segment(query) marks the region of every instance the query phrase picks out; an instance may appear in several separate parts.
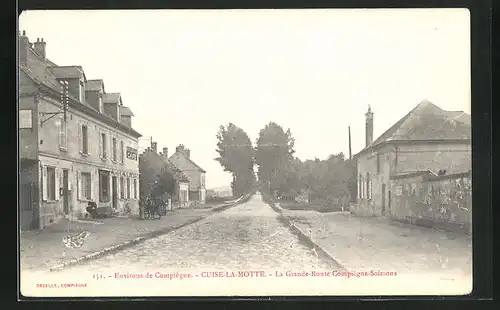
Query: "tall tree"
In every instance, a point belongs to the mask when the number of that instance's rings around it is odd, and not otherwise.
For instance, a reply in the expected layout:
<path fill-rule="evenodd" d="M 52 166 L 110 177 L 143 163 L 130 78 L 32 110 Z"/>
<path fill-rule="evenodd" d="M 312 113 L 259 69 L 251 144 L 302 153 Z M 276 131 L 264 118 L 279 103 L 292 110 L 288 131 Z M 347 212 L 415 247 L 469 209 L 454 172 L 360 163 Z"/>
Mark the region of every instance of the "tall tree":
<path fill-rule="evenodd" d="M 252 142 L 245 131 L 232 123 L 230 123 L 226 126 L 221 125 L 216 137 L 218 141 L 216 150 L 219 155 L 215 160 L 218 161 L 225 171 L 232 173 L 233 177 L 233 181 L 231 184 L 235 197 L 241 195 L 250 191 L 255 182 L 254 167 Z"/>
<path fill-rule="evenodd" d="M 281 126 L 273 122 L 269 122 L 260 132 L 256 143 L 255 154 L 255 161 L 258 166 L 258 174 L 259 180 L 266 189 L 270 192 L 276 190 L 281 193 L 286 190 L 285 185 L 291 179 L 289 172 L 291 170 L 294 152 L 294 139 L 289 128 L 286 133 Z"/>

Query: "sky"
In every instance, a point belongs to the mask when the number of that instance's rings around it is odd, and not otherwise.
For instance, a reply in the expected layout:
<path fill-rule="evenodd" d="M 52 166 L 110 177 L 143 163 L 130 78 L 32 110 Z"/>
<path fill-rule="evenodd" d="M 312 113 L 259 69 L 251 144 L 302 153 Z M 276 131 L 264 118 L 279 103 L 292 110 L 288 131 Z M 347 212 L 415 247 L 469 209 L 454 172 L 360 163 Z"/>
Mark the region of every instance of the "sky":
<path fill-rule="evenodd" d="M 467 9 L 346 9 L 302 10 L 199 10 L 75 11 L 27 11 L 20 16 L 19 29 L 24 30 L 32 42 L 41 37 L 47 44 L 47 58 L 59 65 L 81 65 L 88 79 L 103 79 L 107 92 L 121 92 L 124 104 L 136 114 L 131 125 L 145 137 L 157 142 L 159 150 L 166 145 L 171 155 L 179 143 L 191 149 L 191 158 L 207 171 L 206 182 L 208 188 L 230 185 L 231 177 L 216 161 L 216 136 L 219 126 L 232 122 L 247 132 L 254 143 L 260 130 L 271 120 L 291 131 L 295 139 L 296 156 L 303 160 L 316 158 L 325 159 L 331 154 L 342 152 L 348 155 L 348 126 L 351 126 L 352 152 L 357 154 L 365 145 L 365 115 L 369 104 L 374 114 L 374 133 L 375 139 L 423 100 L 429 100 L 443 109 L 470 112 L 470 17 Z"/>

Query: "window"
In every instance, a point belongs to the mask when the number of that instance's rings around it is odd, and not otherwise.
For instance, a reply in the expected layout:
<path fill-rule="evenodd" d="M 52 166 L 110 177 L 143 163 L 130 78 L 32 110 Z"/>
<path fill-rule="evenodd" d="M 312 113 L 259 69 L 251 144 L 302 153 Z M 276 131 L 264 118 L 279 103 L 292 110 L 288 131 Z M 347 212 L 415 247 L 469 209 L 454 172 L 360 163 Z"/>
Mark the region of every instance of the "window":
<path fill-rule="evenodd" d="M 358 196 L 361 200 L 363 198 L 362 187 L 362 176 L 363 175 L 359 174 L 358 183 Z"/>
<path fill-rule="evenodd" d="M 116 138 L 113 138 L 112 141 L 112 160 L 115 161 L 116 161 L 117 153 L 116 155 L 117 149 L 116 151 L 117 143 Z"/>
<path fill-rule="evenodd" d="M 132 198 L 130 196 L 130 178 L 127 178 L 127 185 L 126 198 L 128 199 Z"/>
<path fill-rule="evenodd" d="M 371 199 L 371 184 L 370 173 L 367 172 L 366 175 L 366 195 L 365 195 L 367 199 Z"/>
<path fill-rule="evenodd" d="M 109 196 L 109 172 L 105 171 L 99 171 L 99 191 L 100 201 L 103 202 L 108 202 L 110 197 Z"/>
<path fill-rule="evenodd" d="M 31 129 L 32 127 L 32 110 L 28 109 L 26 110 L 19 110 L 19 128 L 22 129 Z"/>
<path fill-rule="evenodd" d="M 124 177 L 121 177 L 120 180 L 120 198 L 123 199 L 125 198 L 125 186 Z"/>
<path fill-rule="evenodd" d="M 124 158 L 125 154 L 124 143 L 122 140 L 120 143 L 121 153 L 120 160 L 121 158 L 121 163 L 124 163 Z"/>
<path fill-rule="evenodd" d="M 47 196 L 47 200 L 56 200 L 56 177 L 55 168 L 53 167 L 47 167 L 46 182 Z"/>
<path fill-rule="evenodd" d="M 379 175 L 380 171 L 380 154 L 377 154 L 377 172 Z"/>
<path fill-rule="evenodd" d="M 60 120 L 59 131 L 59 145 L 61 150 L 67 150 L 67 122 L 62 119 Z"/>
<path fill-rule="evenodd" d="M 103 159 L 107 158 L 107 144 L 106 135 L 105 133 L 101 133 L 100 138 L 100 155 Z"/>
<path fill-rule="evenodd" d="M 79 86 L 79 96 L 80 102 L 84 102 L 85 101 L 85 97 L 84 82 L 81 80 L 80 79 Z"/>
<path fill-rule="evenodd" d="M 92 185 L 91 178 L 91 173 L 83 172 L 81 174 L 81 187 L 82 185 L 81 194 L 83 199 L 91 200 L 92 195 L 91 194 L 91 183 Z"/>
<path fill-rule="evenodd" d="M 83 154 L 88 154 L 88 128 L 86 125 L 82 125 L 81 128 L 81 150 Z"/>
<path fill-rule="evenodd" d="M 134 190 L 133 188 L 134 194 L 134 199 L 137 199 L 137 179 L 134 179 Z"/>
<path fill-rule="evenodd" d="M 98 99 L 99 103 L 99 112 L 102 113 L 103 113 L 103 100 L 102 96 L 103 97 L 102 93 L 99 93 Z"/>

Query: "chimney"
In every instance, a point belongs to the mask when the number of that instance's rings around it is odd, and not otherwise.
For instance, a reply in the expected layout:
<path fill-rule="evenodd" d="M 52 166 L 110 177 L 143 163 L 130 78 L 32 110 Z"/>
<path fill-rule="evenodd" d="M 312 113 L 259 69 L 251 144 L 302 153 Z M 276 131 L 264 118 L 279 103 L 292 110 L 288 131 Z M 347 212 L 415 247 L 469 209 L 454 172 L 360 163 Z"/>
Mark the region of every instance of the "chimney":
<path fill-rule="evenodd" d="M 162 154 L 164 157 L 164 158 L 168 159 L 168 149 L 167 147 L 163 147 L 162 151 L 163 150 Z"/>
<path fill-rule="evenodd" d="M 368 146 L 372 144 L 373 142 L 373 114 L 370 106 L 368 106 L 368 110 L 366 114 L 366 146 Z"/>
<path fill-rule="evenodd" d="M 189 158 L 190 158 L 190 149 L 185 149 L 185 151 L 184 151 L 186 156 Z"/>
<path fill-rule="evenodd" d="M 157 142 L 152 142 L 151 144 L 151 148 L 154 153 L 157 153 Z"/>
<path fill-rule="evenodd" d="M 184 152 L 184 145 L 182 144 L 178 145 L 176 148 L 176 152 Z"/>
<path fill-rule="evenodd" d="M 19 40 L 19 59 L 20 65 L 27 65 L 27 60 L 29 47 L 30 45 L 28 37 L 26 35 L 26 31 L 23 31 L 21 35 L 20 33 Z"/>
<path fill-rule="evenodd" d="M 46 41 L 45 43 L 42 37 L 41 40 L 38 37 L 37 40 L 34 44 L 34 49 L 41 58 L 42 60 L 46 60 Z"/>

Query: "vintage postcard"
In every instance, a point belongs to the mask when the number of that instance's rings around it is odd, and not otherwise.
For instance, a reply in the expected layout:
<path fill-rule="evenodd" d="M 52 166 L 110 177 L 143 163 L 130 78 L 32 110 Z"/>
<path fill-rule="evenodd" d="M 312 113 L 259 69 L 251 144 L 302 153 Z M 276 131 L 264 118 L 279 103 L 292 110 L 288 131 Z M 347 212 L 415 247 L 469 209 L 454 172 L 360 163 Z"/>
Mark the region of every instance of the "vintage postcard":
<path fill-rule="evenodd" d="M 444 295 L 467 294 L 472 291 L 472 257 L 470 16 L 467 9 L 300 9 L 279 10 L 24 11 L 19 20 L 19 178 L 20 284 L 23 297 L 237 296 L 400 295 Z"/>

